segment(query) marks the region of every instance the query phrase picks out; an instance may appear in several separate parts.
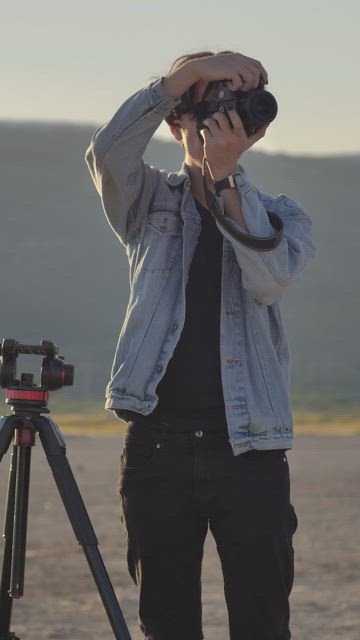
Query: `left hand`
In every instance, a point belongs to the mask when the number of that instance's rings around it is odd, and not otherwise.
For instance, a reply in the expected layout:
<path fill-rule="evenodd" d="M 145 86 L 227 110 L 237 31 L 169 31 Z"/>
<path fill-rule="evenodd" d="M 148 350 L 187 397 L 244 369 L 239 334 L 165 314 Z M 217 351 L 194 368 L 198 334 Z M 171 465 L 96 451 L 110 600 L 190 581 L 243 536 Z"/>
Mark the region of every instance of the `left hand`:
<path fill-rule="evenodd" d="M 264 125 L 253 134 L 248 137 L 246 133 L 242 122 L 238 114 L 235 110 L 230 110 L 228 114 L 234 127 L 232 129 L 225 114 L 218 112 L 214 113 L 211 117 L 205 118 L 204 123 L 209 129 L 201 129 L 201 134 L 204 140 L 204 155 L 208 162 L 212 179 L 215 181 L 224 178 L 238 169 L 237 161 L 240 155 L 265 135 L 268 125 Z"/>

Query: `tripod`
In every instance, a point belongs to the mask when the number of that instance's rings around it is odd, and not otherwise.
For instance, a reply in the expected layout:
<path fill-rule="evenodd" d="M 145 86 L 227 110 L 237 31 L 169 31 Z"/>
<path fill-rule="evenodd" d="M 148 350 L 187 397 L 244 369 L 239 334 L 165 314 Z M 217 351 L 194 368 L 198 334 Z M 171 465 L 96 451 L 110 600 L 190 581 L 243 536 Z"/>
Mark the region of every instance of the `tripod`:
<path fill-rule="evenodd" d="M 12 438 L 13 444 L 9 474 L 4 531 L 5 542 L 0 592 L 0 640 L 21 640 L 10 629 L 10 624 L 13 599 L 19 599 L 23 594 L 27 520 L 29 488 L 31 449 L 35 442 L 35 434 L 38 433 L 49 464 L 75 535 L 84 552 L 106 611 L 116 639 L 123 640 L 132 640 L 98 548 L 98 542 L 90 520 L 66 456 L 65 442 L 57 425 L 51 418 L 40 415 L 40 413 L 49 413 L 47 406 L 48 391 L 32 388 L 32 390 L 7 389 L 7 402 L 11 401 L 12 415 L 0 416 L 0 461 L 9 448 Z"/>

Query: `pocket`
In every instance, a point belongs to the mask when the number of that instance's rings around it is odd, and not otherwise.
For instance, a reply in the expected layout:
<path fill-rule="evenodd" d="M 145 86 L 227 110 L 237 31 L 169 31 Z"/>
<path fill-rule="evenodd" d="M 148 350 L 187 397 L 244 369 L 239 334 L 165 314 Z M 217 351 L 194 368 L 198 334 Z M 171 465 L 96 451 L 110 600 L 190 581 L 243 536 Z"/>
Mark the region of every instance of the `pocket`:
<path fill-rule="evenodd" d="M 133 281 L 140 279 L 142 274 L 147 271 L 154 272 L 165 272 L 171 270 L 181 250 L 183 233 L 183 225 L 182 218 L 176 214 L 170 211 L 156 211 L 149 214 L 147 222 L 140 240 L 140 249 L 137 255 L 137 264 L 134 274 Z M 148 288 L 153 289 L 155 283 L 148 283 Z M 142 287 L 144 290 L 146 283 L 142 282 Z"/>
<path fill-rule="evenodd" d="M 183 222 L 181 216 L 172 211 L 167 210 L 164 208 L 160 207 L 151 211 L 148 216 L 148 226 L 149 230 L 160 236 L 182 236 L 183 232 Z"/>
<path fill-rule="evenodd" d="M 132 438 L 128 438 L 123 444 L 120 459 L 120 468 L 122 473 L 136 471 L 141 472 L 141 470 L 149 468 L 151 464 L 156 444 L 148 440 L 141 440 Z"/>

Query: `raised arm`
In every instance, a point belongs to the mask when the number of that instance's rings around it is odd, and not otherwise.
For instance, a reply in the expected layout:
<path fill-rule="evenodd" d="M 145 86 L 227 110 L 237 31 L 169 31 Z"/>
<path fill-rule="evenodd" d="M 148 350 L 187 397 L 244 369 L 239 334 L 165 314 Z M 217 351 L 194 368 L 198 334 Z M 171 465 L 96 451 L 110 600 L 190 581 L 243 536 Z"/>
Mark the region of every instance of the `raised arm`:
<path fill-rule="evenodd" d="M 108 122 L 95 131 L 85 154 L 85 159 L 98 192 L 108 221 L 121 242 L 126 246 L 130 236 L 139 230 L 147 213 L 148 207 L 160 176 L 160 172 L 143 161 L 142 156 L 150 139 L 164 118 L 178 102 L 165 95 L 160 79 L 130 97 L 125 102 Z"/>
<path fill-rule="evenodd" d="M 85 159 L 102 202 L 108 221 L 121 242 L 126 245 L 130 237 L 139 231 L 146 218 L 149 205 L 161 176 L 160 171 L 144 162 L 142 157 L 148 143 L 163 119 L 180 103 L 182 95 L 195 83 L 200 92 L 207 83 L 214 79 L 227 78 L 233 90 L 243 85 L 239 74 L 246 64 L 257 65 L 266 79 L 266 72 L 258 62 L 239 54 L 232 56 L 223 55 L 191 60 L 128 98 L 108 122 L 95 130 L 85 154 Z"/>

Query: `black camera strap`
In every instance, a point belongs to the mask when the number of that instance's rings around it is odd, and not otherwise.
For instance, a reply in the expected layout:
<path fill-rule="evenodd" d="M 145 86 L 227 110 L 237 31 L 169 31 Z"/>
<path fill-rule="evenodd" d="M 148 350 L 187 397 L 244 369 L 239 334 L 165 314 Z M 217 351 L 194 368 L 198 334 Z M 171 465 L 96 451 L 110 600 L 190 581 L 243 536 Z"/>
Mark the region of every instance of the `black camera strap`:
<path fill-rule="evenodd" d="M 250 248 L 259 251 L 270 251 L 277 247 L 281 240 L 284 226 L 282 219 L 274 212 L 267 211 L 268 218 L 272 226 L 277 230 L 275 234 L 266 237 L 254 236 L 240 232 L 239 230 L 226 219 L 224 214 L 215 195 L 207 189 L 205 171 L 205 162 L 209 166 L 206 158 L 204 158 L 202 170 L 205 196 L 207 205 L 211 214 L 234 238 Z"/>

